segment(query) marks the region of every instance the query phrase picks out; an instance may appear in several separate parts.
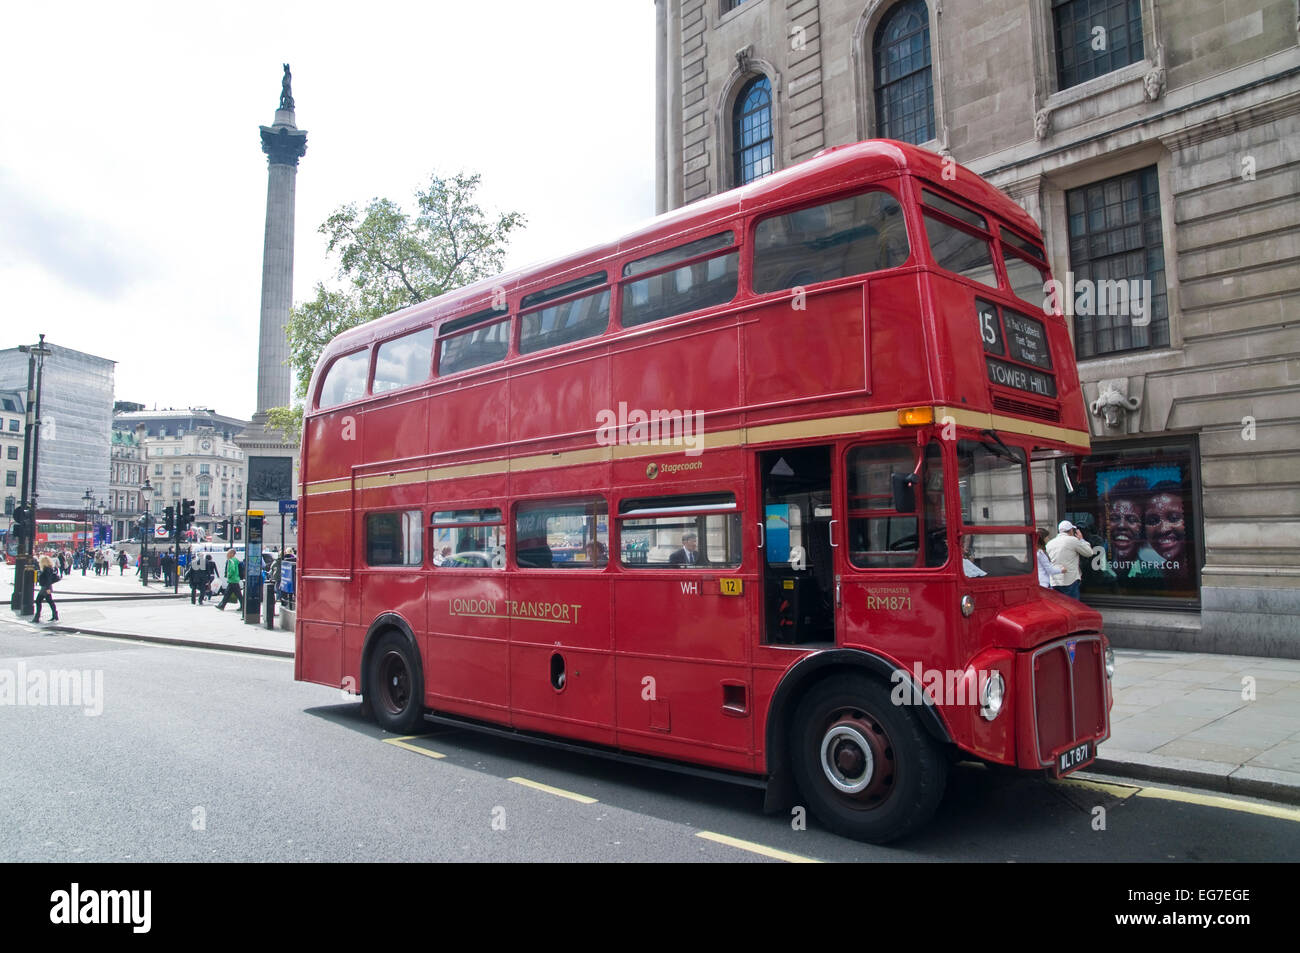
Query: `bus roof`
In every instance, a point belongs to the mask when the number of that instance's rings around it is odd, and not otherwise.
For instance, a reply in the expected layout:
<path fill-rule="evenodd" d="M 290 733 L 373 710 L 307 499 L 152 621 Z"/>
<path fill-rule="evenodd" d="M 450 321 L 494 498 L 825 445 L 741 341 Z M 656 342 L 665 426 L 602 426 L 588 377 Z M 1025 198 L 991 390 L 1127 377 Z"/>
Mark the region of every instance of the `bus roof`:
<path fill-rule="evenodd" d="M 531 264 L 457 289 L 338 334 L 325 348 L 317 365 L 317 374 L 334 356 L 429 321 L 488 307 L 495 292 L 511 294 L 551 286 L 567 277 L 588 273 L 606 262 L 685 231 L 729 221 L 771 207 L 785 206 L 808 196 L 834 192 L 867 181 L 907 173 L 933 181 L 1041 242 L 1040 231 L 1033 218 L 1001 191 L 984 181 L 978 174 L 935 153 L 907 143 L 880 139 L 822 149 L 813 157 L 741 187 L 715 195 L 652 218 L 621 238 L 547 261 Z"/>

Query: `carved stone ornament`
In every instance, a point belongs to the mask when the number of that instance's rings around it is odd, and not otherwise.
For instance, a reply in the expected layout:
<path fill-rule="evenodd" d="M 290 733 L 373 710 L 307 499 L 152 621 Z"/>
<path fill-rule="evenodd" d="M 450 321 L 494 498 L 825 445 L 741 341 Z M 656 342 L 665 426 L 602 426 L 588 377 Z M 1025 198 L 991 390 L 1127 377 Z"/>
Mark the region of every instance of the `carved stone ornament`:
<path fill-rule="evenodd" d="M 1166 70 L 1162 67 L 1157 67 L 1146 74 L 1143 81 L 1144 85 L 1144 94 L 1146 101 L 1153 102 L 1159 99 L 1164 92 L 1166 81 Z"/>
<path fill-rule="evenodd" d="M 1129 382 L 1127 378 L 1101 380 L 1098 385 L 1098 398 L 1090 404 L 1091 413 L 1100 419 L 1105 430 L 1123 432 L 1128 432 L 1128 415 L 1136 411 L 1142 402 L 1139 396 L 1129 396 Z"/>
<path fill-rule="evenodd" d="M 750 44 L 736 51 L 735 56 L 740 72 L 745 73 L 750 71 L 754 52 L 754 46 Z"/>
<path fill-rule="evenodd" d="M 1034 127 L 1035 140 L 1042 141 L 1050 134 L 1051 128 L 1050 111 L 1047 109 L 1041 109 L 1035 114 Z"/>

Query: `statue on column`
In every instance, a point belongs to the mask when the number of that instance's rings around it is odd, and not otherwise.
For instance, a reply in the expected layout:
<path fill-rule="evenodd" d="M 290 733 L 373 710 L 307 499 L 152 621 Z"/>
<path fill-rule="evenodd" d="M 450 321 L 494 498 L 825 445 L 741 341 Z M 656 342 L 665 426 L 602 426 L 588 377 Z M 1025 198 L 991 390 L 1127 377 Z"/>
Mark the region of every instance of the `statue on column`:
<path fill-rule="evenodd" d="M 279 109 L 284 110 L 294 110 L 294 101 L 291 92 L 291 78 L 290 65 L 286 62 L 283 66 L 284 74 L 282 80 L 282 90 L 280 100 Z"/>

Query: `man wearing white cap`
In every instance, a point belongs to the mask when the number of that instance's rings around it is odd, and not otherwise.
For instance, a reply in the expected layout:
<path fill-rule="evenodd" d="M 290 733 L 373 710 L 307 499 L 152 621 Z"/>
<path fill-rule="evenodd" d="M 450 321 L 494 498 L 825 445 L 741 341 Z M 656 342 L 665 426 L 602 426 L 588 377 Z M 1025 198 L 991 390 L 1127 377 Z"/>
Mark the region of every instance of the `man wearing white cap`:
<path fill-rule="evenodd" d="M 1052 579 L 1053 586 L 1060 592 L 1075 599 L 1079 598 L 1081 584 L 1080 557 L 1092 557 L 1096 551 L 1083 539 L 1082 532 L 1068 520 L 1062 520 L 1058 525 L 1058 535 L 1046 543 L 1047 554 L 1052 563 L 1062 567 L 1062 574 Z"/>

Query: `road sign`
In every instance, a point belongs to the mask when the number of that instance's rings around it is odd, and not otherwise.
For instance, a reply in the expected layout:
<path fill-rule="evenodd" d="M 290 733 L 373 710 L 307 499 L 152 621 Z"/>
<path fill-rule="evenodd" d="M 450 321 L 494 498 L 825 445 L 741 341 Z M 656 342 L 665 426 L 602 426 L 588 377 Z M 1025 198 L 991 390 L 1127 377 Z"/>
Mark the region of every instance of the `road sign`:
<path fill-rule="evenodd" d="M 297 499 L 279 500 L 279 513 L 283 515 L 289 514 L 297 516 Z"/>

